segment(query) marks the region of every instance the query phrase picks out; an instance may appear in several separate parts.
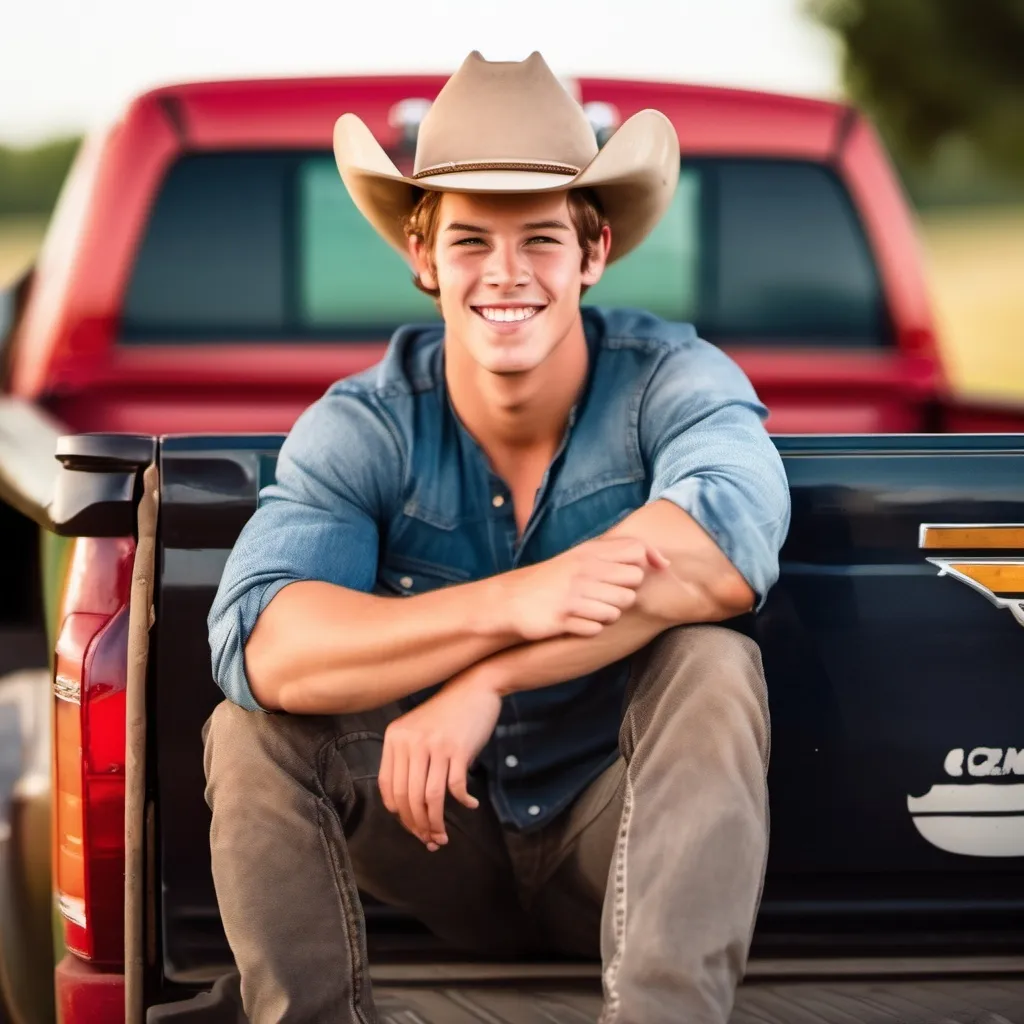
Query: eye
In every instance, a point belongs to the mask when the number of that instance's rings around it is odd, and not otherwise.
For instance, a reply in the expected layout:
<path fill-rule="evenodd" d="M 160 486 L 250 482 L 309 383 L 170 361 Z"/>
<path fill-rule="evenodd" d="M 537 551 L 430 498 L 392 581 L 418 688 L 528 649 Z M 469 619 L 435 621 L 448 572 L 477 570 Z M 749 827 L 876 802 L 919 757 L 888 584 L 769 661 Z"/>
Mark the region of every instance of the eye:
<path fill-rule="evenodd" d="M 456 246 L 473 246 L 477 244 L 485 244 L 484 239 L 477 237 L 468 237 L 457 240 L 453 244 Z"/>
<path fill-rule="evenodd" d="M 528 239 L 528 244 L 538 242 L 543 243 L 560 244 L 559 240 L 548 236 L 534 236 Z"/>

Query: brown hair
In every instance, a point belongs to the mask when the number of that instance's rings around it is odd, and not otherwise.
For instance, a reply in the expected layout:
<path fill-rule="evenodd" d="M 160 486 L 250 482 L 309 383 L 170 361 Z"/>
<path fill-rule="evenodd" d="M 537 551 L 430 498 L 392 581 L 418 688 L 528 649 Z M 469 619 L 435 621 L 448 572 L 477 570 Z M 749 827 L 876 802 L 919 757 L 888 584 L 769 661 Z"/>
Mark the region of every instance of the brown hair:
<path fill-rule="evenodd" d="M 590 189 L 574 189 L 568 191 L 567 198 L 570 217 L 577 234 L 578 241 L 583 252 L 582 269 L 586 268 L 603 229 L 608 223 L 596 193 Z M 434 268 L 434 250 L 436 241 L 442 192 L 423 190 L 403 225 L 407 237 L 418 237 L 422 241 L 430 266 Z M 430 289 L 423 285 L 418 274 L 413 274 L 414 287 L 438 300 L 439 289 Z M 586 292 L 588 286 L 582 286 L 581 295 Z"/>

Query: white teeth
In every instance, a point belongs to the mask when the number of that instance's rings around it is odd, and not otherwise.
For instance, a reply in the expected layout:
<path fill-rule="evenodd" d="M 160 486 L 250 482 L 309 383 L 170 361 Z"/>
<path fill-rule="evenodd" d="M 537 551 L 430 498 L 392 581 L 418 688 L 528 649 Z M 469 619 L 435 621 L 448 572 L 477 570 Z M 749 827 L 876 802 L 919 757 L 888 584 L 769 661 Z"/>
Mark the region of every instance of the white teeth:
<path fill-rule="evenodd" d="M 508 308 L 504 307 L 479 307 L 480 314 L 486 319 L 493 322 L 507 322 L 522 321 L 530 318 L 538 312 L 538 307 Z"/>

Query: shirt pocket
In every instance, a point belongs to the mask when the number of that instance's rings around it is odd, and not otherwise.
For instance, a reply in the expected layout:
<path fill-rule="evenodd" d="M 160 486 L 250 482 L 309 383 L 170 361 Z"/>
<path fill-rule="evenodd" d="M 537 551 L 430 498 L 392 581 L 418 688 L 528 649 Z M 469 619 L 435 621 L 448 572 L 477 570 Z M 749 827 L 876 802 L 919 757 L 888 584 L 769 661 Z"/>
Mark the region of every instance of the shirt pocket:
<path fill-rule="evenodd" d="M 387 555 L 384 563 L 378 567 L 378 592 L 402 596 L 410 596 L 470 581 L 470 575 L 459 569 L 405 556 Z"/>

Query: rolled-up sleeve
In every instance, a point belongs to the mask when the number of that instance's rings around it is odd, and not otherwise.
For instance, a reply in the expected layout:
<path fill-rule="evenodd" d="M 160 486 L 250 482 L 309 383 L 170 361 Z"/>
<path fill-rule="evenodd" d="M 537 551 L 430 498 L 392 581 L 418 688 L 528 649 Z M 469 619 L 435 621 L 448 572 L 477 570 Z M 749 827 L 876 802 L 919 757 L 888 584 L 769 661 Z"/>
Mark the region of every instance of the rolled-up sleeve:
<path fill-rule="evenodd" d="M 667 499 L 688 513 L 710 536 L 753 589 L 759 609 L 779 574 L 779 553 L 790 524 L 790 502 L 788 485 L 782 461 L 763 424 L 768 414 L 745 375 L 730 358 L 710 344 L 699 340 L 670 354 L 660 363 L 644 395 L 640 416 L 640 446 L 652 480 L 648 501 Z"/>
<path fill-rule="evenodd" d="M 213 675 L 228 699 L 250 710 L 258 710 L 246 674 L 244 649 L 258 618 L 279 590 L 295 581 L 318 580 L 369 593 L 376 580 L 380 521 L 393 504 L 402 479 L 402 455 L 398 439 L 383 415 L 364 394 L 334 389 L 303 413 L 284 442 L 278 458 L 275 483 L 261 490 L 257 509 L 242 530 L 227 561 L 208 619 Z"/>

